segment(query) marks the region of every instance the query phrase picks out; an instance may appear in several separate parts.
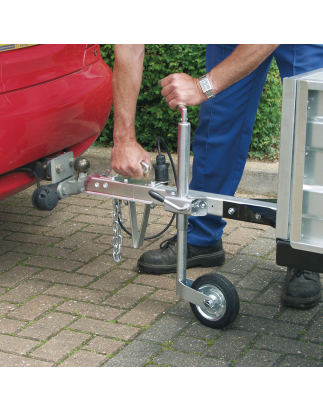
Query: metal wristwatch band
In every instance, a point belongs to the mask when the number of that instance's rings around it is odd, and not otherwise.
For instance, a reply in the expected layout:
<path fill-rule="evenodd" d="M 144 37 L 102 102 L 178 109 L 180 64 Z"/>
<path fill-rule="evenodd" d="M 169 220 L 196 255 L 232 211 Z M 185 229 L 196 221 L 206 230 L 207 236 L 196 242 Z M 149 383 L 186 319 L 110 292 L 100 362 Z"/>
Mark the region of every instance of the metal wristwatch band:
<path fill-rule="evenodd" d="M 206 75 L 199 77 L 199 80 L 202 90 L 205 94 L 208 99 L 214 98 L 215 97 L 213 93 L 211 85 Z"/>

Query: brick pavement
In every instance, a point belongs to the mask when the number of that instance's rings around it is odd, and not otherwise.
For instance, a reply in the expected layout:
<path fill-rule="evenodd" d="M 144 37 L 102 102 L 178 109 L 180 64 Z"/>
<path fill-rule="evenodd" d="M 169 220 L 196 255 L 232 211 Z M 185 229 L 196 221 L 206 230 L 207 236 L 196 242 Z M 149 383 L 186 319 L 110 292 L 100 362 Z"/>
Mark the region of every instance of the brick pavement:
<path fill-rule="evenodd" d="M 175 274 L 156 276 L 142 274 L 137 270 L 136 262 L 142 251 L 131 248 L 131 239 L 125 235 L 122 261 L 115 265 L 112 255 L 112 213 L 111 200 L 87 195 L 81 195 L 60 201 L 58 207 L 51 212 L 42 212 L 32 208 L 30 197 L 34 187 L 0 202 L 0 366 L 44 367 L 63 366 L 71 367 L 170 366 L 210 367 L 227 366 L 246 367 L 255 366 L 314 367 L 323 365 L 323 303 L 313 309 L 300 311 L 281 307 L 279 299 L 285 269 L 275 265 L 275 230 L 264 226 L 231 221 L 227 225 L 223 239 L 226 252 L 226 264 L 215 270 L 227 277 L 235 286 L 240 297 L 241 307 L 238 319 L 226 330 L 214 330 L 201 325 L 193 315 L 187 302 L 179 299 L 175 292 Z M 167 224 L 170 216 L 159 207 L 152 210 L 148 233 L 156 233 Z M 176 232 L 174 226 L 160 238 L 145 242 L 144 249 L 153 249 Z M 188 270 L 187 277 L 193 280 L 213 269 L 194 268 Z M 127 209 L 122 213 L 127 219 Z"/>

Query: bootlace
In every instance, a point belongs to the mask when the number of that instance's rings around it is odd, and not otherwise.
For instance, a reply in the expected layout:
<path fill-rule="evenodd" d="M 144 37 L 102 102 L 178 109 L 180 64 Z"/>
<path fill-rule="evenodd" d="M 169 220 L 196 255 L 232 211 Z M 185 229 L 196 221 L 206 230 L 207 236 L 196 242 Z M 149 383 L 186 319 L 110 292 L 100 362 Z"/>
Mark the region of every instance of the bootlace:
<path fill-rule="evenodd" d="M 175 245 L 177 241 L 177 235 L 175 235 L 169 239 L 166 240 L 161 243 L 160 246 L 161 250 L 163 251 L 169 247 L 171 245 Z"/>

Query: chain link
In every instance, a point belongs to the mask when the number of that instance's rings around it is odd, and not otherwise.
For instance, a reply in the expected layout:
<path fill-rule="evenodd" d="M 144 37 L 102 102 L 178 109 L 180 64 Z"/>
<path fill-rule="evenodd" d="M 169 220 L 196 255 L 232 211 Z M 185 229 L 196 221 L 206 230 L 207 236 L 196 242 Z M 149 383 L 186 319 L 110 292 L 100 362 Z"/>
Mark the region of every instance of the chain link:
<path fill-rule="evenodd" d="M 118 217 L 121 223 L 122 221 L 122 216 L 121 205 L 122 201 L 117 199 L 113 199 L 113 228 L 114 236 L 112 241 L 113 249 L 113 256 L 114 260 L 116 263 L 120 262 L 120 261 L 122 257 L 121 250 L 122 242 L 121 228 L 118 219 Z"/>

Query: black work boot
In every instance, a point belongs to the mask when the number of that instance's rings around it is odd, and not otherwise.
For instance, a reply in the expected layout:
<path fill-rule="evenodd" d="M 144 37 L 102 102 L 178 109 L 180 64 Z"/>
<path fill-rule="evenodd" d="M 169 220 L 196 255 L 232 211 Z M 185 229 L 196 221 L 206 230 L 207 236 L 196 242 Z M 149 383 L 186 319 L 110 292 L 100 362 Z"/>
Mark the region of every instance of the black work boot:
<path fill-rule="evenodd" d="M 137 263 L 139 269 L 145 273 L 154 274 L 156 275 L 176 272 L 177 260 L 177 235 L 161 243 L 159 250 L 148 251 L 142 254 Z M 224 264 L 225 260 L 225 253 L 223 249 L 221 238 L 215 246 L 207 247 L 203 247 L 187 244 L 187 268 L 198 266 L 207 267 L 215 267 Z"/>
<path fill-rule="evenodd" d="M 286 306 L 298 308 L 308 308 L 313 307 L 319 303 L 321 296 L 321 285 L 319 273 L 293 268 L 287 268 L 287 275 L 282 289 L 281 300 L 282 304 Z"/>

